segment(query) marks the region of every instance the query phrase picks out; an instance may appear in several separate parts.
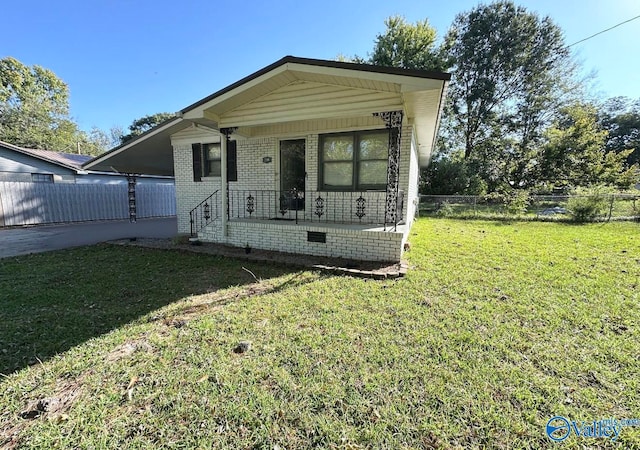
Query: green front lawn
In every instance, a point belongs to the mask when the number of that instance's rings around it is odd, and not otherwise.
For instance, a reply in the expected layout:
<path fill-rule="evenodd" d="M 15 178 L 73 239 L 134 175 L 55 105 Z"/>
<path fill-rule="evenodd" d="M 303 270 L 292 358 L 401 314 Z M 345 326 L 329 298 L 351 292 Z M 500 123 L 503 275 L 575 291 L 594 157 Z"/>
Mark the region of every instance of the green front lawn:
<path fill-rule="evenodd" d="M 224 448 L 557 448 L 605 447 L 640 448 L 640 428 L 623 428 L 617 443 L 571 435 L 561 445 L 549 441 L 544 432 L 547 421 L 557 414 L 582 422 L 608 418 L 640 418 L 640 224 L 630 223 L 576 225 L 530 222 L 516 223 L 422 219 L 412 228 L 409 275 L 399 281 L 370 281 L 194 254 L 107 245 L 0 260 L 0 374 L 0 439 L 0 448 Z M 247 352 L 233 352 L 241 341 L 251 342 Z M 244 267 L 261 279 L 257 283 Z"/>

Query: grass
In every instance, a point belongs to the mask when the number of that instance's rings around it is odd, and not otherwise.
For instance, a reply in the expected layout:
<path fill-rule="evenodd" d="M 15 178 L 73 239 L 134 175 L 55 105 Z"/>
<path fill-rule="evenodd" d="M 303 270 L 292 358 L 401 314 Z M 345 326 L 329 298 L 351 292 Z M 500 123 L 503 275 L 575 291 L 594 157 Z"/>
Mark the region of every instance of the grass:
<path fill-rule="evenodd" d="M 604 418 L 638 418 L 640 414 L 640 225 L 632 223 L 576 225 L 533 222 L 499 222 L 420 219 L 412 229 L 409 276 L 399 281 L 369 281 L 273 266 L 261 266 L 202 255 L 128 247 L 102 246 L 0 260 L 0 371 L 7 375 L 0 378 L 0 447 L 51 448 L 556 448 L 543 432 L 547 421 L 555 414 L 586 421 Z M 569 436 L 562 448 L 640 448 L 640 428 L 624 428 L 617 442 Z M 246 353 L 233 353 L 240 341 L 252 342 Z M 257 283 L 243 266 L 262 279 Z"/>

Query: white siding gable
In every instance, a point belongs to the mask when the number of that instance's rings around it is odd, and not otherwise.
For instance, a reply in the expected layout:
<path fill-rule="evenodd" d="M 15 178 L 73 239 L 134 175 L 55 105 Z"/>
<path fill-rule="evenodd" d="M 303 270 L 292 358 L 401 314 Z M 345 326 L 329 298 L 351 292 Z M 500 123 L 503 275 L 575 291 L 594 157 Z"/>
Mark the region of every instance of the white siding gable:
<path fill-rule="evenodd" d="M 402 109 L 402 97 L 397 93 L 384 92 L 303 81 L 297 81 L 222 114 L 220 118 L 220 126 L 247 126 L 282 122 L 287 121 L 311 119 L 362 116 L 368 116 L 374 112 L 381 111 Z"/>

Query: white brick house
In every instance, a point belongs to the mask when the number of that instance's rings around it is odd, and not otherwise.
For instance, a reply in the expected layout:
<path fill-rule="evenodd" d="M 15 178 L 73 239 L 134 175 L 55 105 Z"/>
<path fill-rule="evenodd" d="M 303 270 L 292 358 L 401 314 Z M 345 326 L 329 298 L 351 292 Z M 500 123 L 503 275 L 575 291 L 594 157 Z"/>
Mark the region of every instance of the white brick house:
<path fill-rule="evenodd" d="M 449 75 L 444 73 L 400 69 L 287 56 L 273 64 L 183 109 L 178 115 L 136 139 L 90 162 L 87 168 L 175 175 L 179 232 L 197 235 L 201 240 L 243 247 L 362 260 L 399 261 L 416 211 L 419 168 L 428 163 L 436 134 Z"/>

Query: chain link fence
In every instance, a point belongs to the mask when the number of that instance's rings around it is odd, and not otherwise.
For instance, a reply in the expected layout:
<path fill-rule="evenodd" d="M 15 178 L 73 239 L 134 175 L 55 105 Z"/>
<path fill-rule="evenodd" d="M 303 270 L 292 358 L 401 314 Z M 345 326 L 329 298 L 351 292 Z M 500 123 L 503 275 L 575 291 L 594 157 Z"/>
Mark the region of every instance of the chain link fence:
<path fill-rule="evenodd" d="M 619 220 L 640 220 L 640 194 L 608 194 L 586 195 L 529 195 L 517 192 L 512 195 L 504 195 L 492 194 L 482 196 L 466 195 L 420 195 L 419 216 L 425 217 L 440 217 L 463 218 L 539 220 L 574 221 L 581 222 Z"/>

